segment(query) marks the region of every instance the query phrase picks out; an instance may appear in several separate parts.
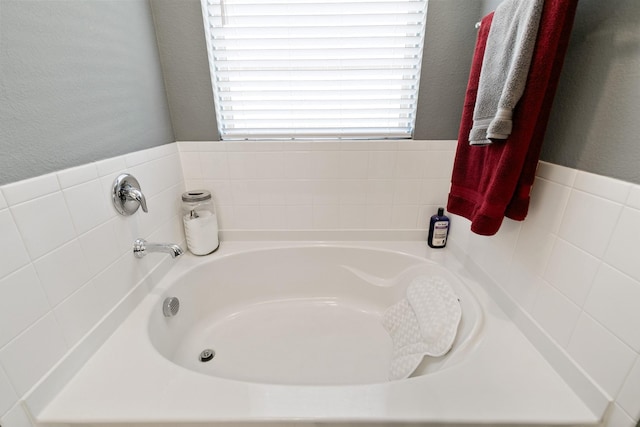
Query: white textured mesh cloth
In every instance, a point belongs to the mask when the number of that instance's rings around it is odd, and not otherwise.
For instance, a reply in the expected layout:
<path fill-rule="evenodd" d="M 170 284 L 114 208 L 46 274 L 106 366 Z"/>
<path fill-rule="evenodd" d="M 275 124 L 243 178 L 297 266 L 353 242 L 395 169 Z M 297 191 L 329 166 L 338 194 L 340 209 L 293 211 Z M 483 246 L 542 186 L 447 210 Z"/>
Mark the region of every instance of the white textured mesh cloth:
<path fill-rule="evenodd" d="M 425 355 L 436 357 L 442 356 L 449 351 L 454 341 L 462 314 L 461 307 L 457 296 L 448 283 L 441 277 L 418 276 L 408 286 L 405 299 L 389 307 L 382 315 L 382 324 L 391 336 L 393 343 L 393 355 L 389 370 L 389 380 L 408 378 L 418 366 Z"/>

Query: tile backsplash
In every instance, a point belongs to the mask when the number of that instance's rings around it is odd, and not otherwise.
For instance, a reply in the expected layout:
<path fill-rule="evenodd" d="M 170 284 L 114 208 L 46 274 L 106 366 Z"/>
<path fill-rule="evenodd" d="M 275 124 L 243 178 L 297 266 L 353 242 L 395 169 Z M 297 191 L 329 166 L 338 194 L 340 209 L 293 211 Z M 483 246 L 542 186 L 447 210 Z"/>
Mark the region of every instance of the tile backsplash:
<path fill-rule="evenodd" d="M 606 426 L 634 427 L 640 418 L 640 336 L 637 329 L 640 324 L 640 202 L 640 186 L 547 163 L 541 162 L 533 189 L 529 217 L 523 222 L 506 220 L 498 235 L 488 238 L 471 234 L 467 219 L 453 216 L 451 240 L 494 280 L 520 310 L 541 328 L 561 350 L 591 378 L 614 403 L 610 408 Z"/>
<path fill-rule="evenodd" d="M 349 230 L 358 229 L 381 230 L 423 230 L 427 228 L 429 217 L 446 204 L 456 141 L 351 141 L 339 142 L 319 141 L 315 142 L 178 142 L 186 184 L 189 189 L 205 188 L 212 191 L 219 214 L 221 228 L 227 230 Z"/>
<path fill-rule="evenodd" d="M 183 242 L 180 214 L 180 194 L 187 189 L 207 188 L 213 192 L 222 233 L 287 230 L 334 231 L 334 235 L 352 230 L 390 230 L 394 233 L 425 233 L 429 217 L 446 202 L 456 141 L 326 141 L 318 142 L 180 142 L 109 159 L 0 187 L 0 235 L 6 251 L 0 264 L 0 388 L 0 421 L 4 427 L 29 426 L 29 419 L 18 401 L 72 348 L 79 345 L 124 297 L 140 289 L 141 282 L 168 257 L 160 253 L 138 261 L 130 255 L 133 239 L 142 237 L 157 241 Z M 450 241 L 461 250 L 499 286 L 510 301 L 615 402 L 608 414 L 608 426 L 633 427 L 640 417 L 640 339 L 636 329 L 640 322 L 640 263 L 637 256 L 640 239 L 640 186 L 541 162 L 538 171 L 529 217 L 523 223 L 506 220 L 497 236 L 485 237 L 471 234 L 467 220 L 453 216 Z M 121 218 L 111 206 L 110 193 L 114 178 L 124 171 L 137 177 L 147 198 L 149 212 Z"/>
<path fill-rule="evenodd" d="M 133 242 L 138 236 L 153 240 L 182 242 L 184 238 L 179 223 L 180 195 L 184 190 L 184 182 L 177 147 L 175 143 L 10 184 L 0 187 L 0 235 L 5 249 L 0 267 L 0 350 L 0 418 L 3 426 L 29 425 L 29 420 L 18 402 L 45 374 L 151 272 L 167 258 L 159 253 L 137 261 L 131 254 Z M 130 172 L 139 179 L 149 207 L 149 214 L 139 213 L 129 217 L 119 217 L 111 203 L 111 189 L 115 177 L 124 172 Z"/>

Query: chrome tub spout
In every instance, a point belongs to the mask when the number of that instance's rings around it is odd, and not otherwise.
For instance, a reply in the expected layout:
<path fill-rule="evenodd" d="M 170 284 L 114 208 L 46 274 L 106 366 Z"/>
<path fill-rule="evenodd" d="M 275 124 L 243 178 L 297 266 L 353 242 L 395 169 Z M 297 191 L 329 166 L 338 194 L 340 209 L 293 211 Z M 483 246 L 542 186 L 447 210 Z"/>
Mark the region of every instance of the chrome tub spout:
<path fill-rule="evenodd" d="M 166 253 L 170 254 L 172 258 L 176 258 L 183 254 L 184 252 L 180 246 L 176 244 L 166 243 L 150 243 L 143 239 L 137 239 L 134 243 L 133 251 L 135 258 L 143 258 L 147 253 L 152 252 L 159 252 Z"/>

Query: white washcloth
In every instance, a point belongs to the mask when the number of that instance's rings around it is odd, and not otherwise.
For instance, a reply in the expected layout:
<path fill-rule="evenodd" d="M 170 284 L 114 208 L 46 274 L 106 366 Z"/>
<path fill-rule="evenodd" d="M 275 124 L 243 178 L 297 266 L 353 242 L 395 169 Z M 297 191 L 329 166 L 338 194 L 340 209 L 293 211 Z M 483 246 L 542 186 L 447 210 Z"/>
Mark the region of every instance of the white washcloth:
<path fill-rule="evenodd" d="M 470 145 L 488 145 L 494 140 L 505 140 L 511 134 L 513 110 L 524 91 L 533 54 L 544 0 L 505 0 L 496 8 L 488 37 L 479 80 L 477 97 L 473 117 L 474 122 L 469 137 Z"/>
<path fill-rule="evenodd" d="M 449 351 L 455 338 L 462 313 L 459 301 L 453 290 L 443 278 L 437 277 L 418 276 L 410 284 L 407 289 L 406 298 L 390 307 L 382 314 L 382 324 L 391 336 L 393 343 L 393 354 L 389 372 L 389 379 L 394 380 L 406 378 L 412 374 L 426 355 L 437 357 L 444 355 Z"/>

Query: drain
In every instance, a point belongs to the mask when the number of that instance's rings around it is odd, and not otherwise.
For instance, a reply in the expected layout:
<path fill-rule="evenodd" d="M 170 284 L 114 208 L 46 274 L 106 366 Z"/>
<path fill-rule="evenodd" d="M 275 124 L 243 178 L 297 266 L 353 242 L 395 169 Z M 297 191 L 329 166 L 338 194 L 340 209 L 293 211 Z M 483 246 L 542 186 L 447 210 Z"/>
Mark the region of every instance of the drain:
<path fill-rule="evenodd" d="M 200 362 L 207 362 L 213 359 L 215 355 L 215 351 L 211 349 L 205 349 L 200 353 L 199 358 Z"/>
<path fill-rule="evenodd" d="M 178 297 L 169 297 L 164 300 L 163 305 L 163 313 L 165 317 L 171 317 L 175 316 L 178 312 L 180 307 L 180 303 Z"/>

